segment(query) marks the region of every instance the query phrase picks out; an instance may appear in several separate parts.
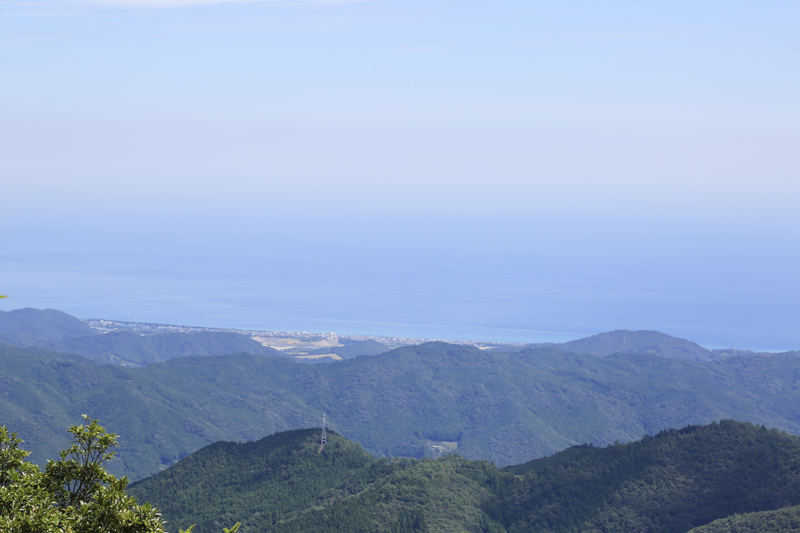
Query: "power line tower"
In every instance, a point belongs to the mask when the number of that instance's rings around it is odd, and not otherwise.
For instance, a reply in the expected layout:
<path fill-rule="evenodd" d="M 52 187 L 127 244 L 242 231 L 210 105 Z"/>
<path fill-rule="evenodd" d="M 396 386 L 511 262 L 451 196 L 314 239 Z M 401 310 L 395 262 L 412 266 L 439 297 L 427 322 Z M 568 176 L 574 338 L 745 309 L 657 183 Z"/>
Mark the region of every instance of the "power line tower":
<path fill-rule="evenodd" d="M 324 413 L 323 415 L 322 431 L 321 438 L 321 442 L 319 450 L 320 454 L 324 447 L 327 443 L 326 422 L 326 416 Z"/>

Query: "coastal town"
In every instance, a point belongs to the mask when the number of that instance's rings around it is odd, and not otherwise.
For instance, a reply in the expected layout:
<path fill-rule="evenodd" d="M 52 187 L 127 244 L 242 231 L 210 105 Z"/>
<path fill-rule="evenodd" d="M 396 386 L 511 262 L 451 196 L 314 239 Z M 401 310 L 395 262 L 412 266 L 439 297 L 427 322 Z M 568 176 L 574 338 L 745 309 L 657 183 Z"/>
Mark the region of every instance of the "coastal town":
<path fill-rule="evenodd" d="M 340 334 L 329 332 L 255 330 L 149 323 L 100 319 L 86 319 L 85 322 L 99 331 L 121 331 L 126 330 L 145 335 L 173 332 L 177 333 L 198 332 L 229 332 L 243 334 L 258 341 L 267 346 L 280 350 L 305 345 L 316 347 L 332 347 L 366 341 L 373 341 L 391 348 L 420 344 L 433 341 L 444 341 L 452 344 L 473 346 L 480 349 L 508 349 L 517 350 L 524 346 L 524 343 L 501 343 L 466 340 L 417 338 L 407 337 L 391 337 L 360 334 Z"/>

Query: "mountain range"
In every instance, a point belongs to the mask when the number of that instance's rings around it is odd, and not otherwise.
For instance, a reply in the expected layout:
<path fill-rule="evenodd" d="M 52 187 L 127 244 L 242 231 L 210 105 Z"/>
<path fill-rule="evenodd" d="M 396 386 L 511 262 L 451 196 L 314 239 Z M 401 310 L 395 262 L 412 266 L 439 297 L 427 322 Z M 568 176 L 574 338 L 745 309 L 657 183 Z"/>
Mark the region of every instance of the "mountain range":
<path fill-rule="evenodd" d="M 77 318 L 53 309 L 42 310 L 26 308 L 7 312 L 0 311 L 0 342 L 22 347 L 38 347 L 68 353 L 74 353 L 98 361 L 129 366 L 143 365 L 189 355 L 223 355 L 233 353 L 251 353 L 263 355 L 288 356 L 283 352 L 271 349 L 241 333 L 230 331 L 165 332 L 145 335 L 123 330 L 102 332 Z M 618 353 L 637 353 L 702 362 L 722 359 L 733 356 L 775 355 L 736 349 L 707 349 L 693 342 L 655 331 L 640 331 L 618 330 L 563 343 L 540 343 L 524 345 L 493 344 L 492 351 L 515 352 L 535 348 L 552 348 L 560 351 L 606 356 Z M 299 359 L 307 362 L 330 361 L 337 359 L 347 359 L 365 355 L 378 355 L 391 349 L 386 345 L 372 339 L 343 345 L 314 349 L 307 352 L 308 358 Z M 332 355 L 336 357 L 317 359 L 313 356 Z M 800 352 L 785 352 L 786 355 L 800 355 Z"/>
<path fill-rule="evenodd" d="M 711 350 L 655 331 L 615 331 L 563 344 L 535 345 L 501 351 L 438 341 L 389 349 L 376 341 L 320 349 L 343 359 L 329 364 L 307 365 L 235 332 L 194 331 L 142 335 L 129 331 L 102 332 L 60 311 L 27 309 L 0 314 L 0 424 L 21 435 L 39 465 L 67 446 L 68 434 L 62 430 L 87 413 L 118 434 L 122 447 L 109 470 L 141 480 L 130 491 L 158 506 L 177 529 L 197 523 L 196 533 L 211 532 L 240 520 L 243 531 L 485 531 L 494 533 L 532 531 L 640 531 L 714 533 L 725 531 L 800 531 L 800 443 L 800 380 L 800 353 L 764 354 L 735 350 Z M 332 426 L 327 446 L 321 447 L 317 426 L 324 412 Z"/>
<path fill-rule="evenodd" d="M 447 449 L 471 459 L 487 459 L 501 465 L 516 464 L 586 442 L 602 445 L 618 441 L 627 442 L 665 429 L 729 418 L 757 423 L 800 434 L 800 358 L 792 354 L 766 356 L 734 356 L 702 363 L 650 354 L 614 354 L 603 357 L 566 352 L 550 347 L 529 348 L 515 353 L 482 350 L 469 346 L 433 342 L 321 365 L 304 365 L 274 353 L 186 356 L 137 367 L 123 367 L 35 347 L 0 346 L 0 420 L 26 440 L 40 463 L 64 447 L 66 435 L 57 429 L 71 425 L 83 412 L 102 420 L 125 444 L 114 471 L 137 479 L 151 474 L 206 445 L 219 440 L 253 440 L 278 431 L 318 425 L 322 413 L 327 413 L 335 429 L 376 456 L 432 457 Z"/>

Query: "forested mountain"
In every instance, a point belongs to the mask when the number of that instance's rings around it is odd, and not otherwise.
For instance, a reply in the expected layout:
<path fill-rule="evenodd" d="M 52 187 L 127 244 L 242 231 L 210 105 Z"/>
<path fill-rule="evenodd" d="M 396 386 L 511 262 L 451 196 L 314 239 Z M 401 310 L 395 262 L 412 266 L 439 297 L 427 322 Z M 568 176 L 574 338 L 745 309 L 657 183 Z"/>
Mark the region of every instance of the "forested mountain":
<path fill-rule="evenodd" d="M 800 533 L 800 506 L 794 506 L 771 511 L 766 511 L 738 514 L 716 520 L 710 524 L 693 529 L 688 533 Z"/>
<path fill-rule="evenodd" d="M 161 509 L 172 530 L 197 523 L 197 533 L 218 531 L 220 523 L 242 521 L 242 532 L 364 531 L 389 532 L 421 531 L 560 532 L 641 531 L 684 533 L 693 527 L 712 524 L 698 531 L 736 531 L 722 527 L 746 523 L 763 525 L 796 523 L 800 492 L 800 438 L 767 428 L 724 420 L 707 426 L 665 431 L 633 443 L 602 448 L 585 445 L 571 448 L 550 457 L 502 470 L 487 462 L 472 462 L 453 455 L 435 460 L 376 460 L 345 439 L 331 434 L 328 445 L 320 452 L 320 430 L 289 431 L 246 444 L 218 443 L 204 448 L 161 473 L 131 486 L 131 492 L 141 501 L 147 501 Z M 756 515 L 734 516 L 759 511 L 775 511 Z"/>
<path fill-rule="evenodd" d="M 487 485 L 488 477 L 498 475 L 497 469 L 486 462 L 473 463 L 457 457 L 434 461 L 375 459 L 357 445 L 329 432 L 327 445 L 320 450 L 320 429 L 286 431 L 254 442 L 240 444 L 221 442 L 204 448 L 156 476 L 134 484 L 129 491 L 141 501 L 148 501 L 160 508 L 172 531 L 197 523 L 197 533 L 219 531 L 218 525 L 233 521 L 242 522 L 242 531 L 318 532 L 333 531 L 433 531 L 463 531 L 486 515 L 479 507 L 490 495 Z"/>
<path fill-rule="evenodd" d="M 98 364 L 85 359 L 32 348 L 0 347 L 0 420 L 25 440 L 39 463 L 64 447 L 65 434 L 55 428 L 69 427 L 83 412 L 102 420 L 109 430 L 119 434 L 123 448 L 111 471 L 139 479 L 208 444 L 221 440 L 253 440 L 277 431 L 318 425 L 321 413 L 327 412 L 335 429 L 376 456 L 433 456 L 438 445 L 448 446 L 469 459 L 483 458 L 510 465 L 546 455 L 582 442 L 605 444 L 618 440 L 627 441 L 664 429 L 728 418 L 750 421 L 800 434 L 800 358 L 789 356 L 730 358 L 703 364 L 651 355 L 614 355 L 603 358 L 548 349 L 528 350 L 509 355 L 442 343 L 430 343 L 326 365 L 304 365 L 282 358 L 247 354 L 178 358 L 137 368 Z"/>
<path fill-rule="evenodd" d="M 37 348 L 20 348 L 0 344 L 0 422 L 19 434 L 32 452 L 32 460 L 41 464 L 66 445 L 66 433 L 55 428 L 68 427 L 85 412 L 107 421 L 109 429 L 120 435 L 123 451 L 110 468 L 113 473 L 129 475 L 135 479 L 154 472 L 163 464 L 167 464 L 211 442 L 223 439 L 254 439 L 278 430 L 310 425 L 311 417 L 303 412 L 309 408 L 295 406 L 298 402 L 286 384 L 270 391 L 270 383 L 277 383 L 291 376 L 293 367 L 304 366 L 284 358 L 244 355 L 218 358 L 215 364 L 206 364 L 206 357 L 186 357 L 186 365 L 168 366 L 158 364 L 137 368 L 100 364 L 76 355 L 68 355 Z M 249 383 L 246 391 L 237 390 L 238 374 L 248 372 L 249 368 L 261 368 L 259 373 L 243 380 Z M 259 400 L 252 405 L 247 402 L 247 394 L 258 388 Z M 282 398 L 289 391 L 290 398 Z"/>
<path fill-rule="evenodd" d="M 568 449 L 553 456 L 508 469 L 526 480 L 521 489 L 518 483 L 512 491 L 513 498 L 502 500 L 489 514 L 502 517 L 510 531 L 645 531 L 684 532 L 694 527 L 737 513 L 778 509 L 800 503 L 800 438 L 775 430 L 728 420 L 702 427 L 690 426 L 680 430 L 666 430 L 637 442 L 600 448 L 585 445 Z"/>

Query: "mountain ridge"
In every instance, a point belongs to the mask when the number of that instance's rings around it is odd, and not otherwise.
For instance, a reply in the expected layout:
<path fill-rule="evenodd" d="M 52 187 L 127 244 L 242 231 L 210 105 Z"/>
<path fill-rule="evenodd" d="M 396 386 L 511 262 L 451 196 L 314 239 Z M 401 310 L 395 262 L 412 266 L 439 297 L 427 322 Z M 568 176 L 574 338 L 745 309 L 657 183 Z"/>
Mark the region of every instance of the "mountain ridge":
<path fill-rule="evenodd" d="M 439 342 L 406 347 L 375 356 L 357 358 L 326 365 L 305 365 L 283 358 L 244 354 L 177 358 L 136 368 L 99 364 L 84 358 L 33 348 L 0 347 L 0 419 L 19 430 L 21 437 L 30 443 L 36 461 L 41 462 L 63 448 L 62 435 L 50 428 L 66 427 L 84 412 L 100 419 L 126 443 L 113 472 L 137 479 L 216 440 L 252 440 L 279 431 L 313 425 L 325 411 L 336 430 L 377 456 L 435 457 L 435 446 L 455 446 L 457 452 L 470 459 L 488 458 L 499 464 L 513 464 L 550 454 L 581 442 L 600 444 L 629 440 L 667 428 L 731 418 L 768 425 L 800 434 L 796 405 L 800 404 L 800 358 L 788 356 L 731 358 L 703 363 L 643 354 L 617 354 L 606 357 L 562 352 L 552 348 L 531 349 L 514 354 L 491 352 Z"/>

